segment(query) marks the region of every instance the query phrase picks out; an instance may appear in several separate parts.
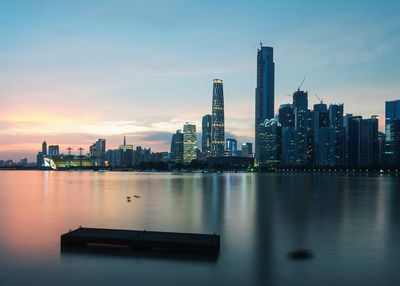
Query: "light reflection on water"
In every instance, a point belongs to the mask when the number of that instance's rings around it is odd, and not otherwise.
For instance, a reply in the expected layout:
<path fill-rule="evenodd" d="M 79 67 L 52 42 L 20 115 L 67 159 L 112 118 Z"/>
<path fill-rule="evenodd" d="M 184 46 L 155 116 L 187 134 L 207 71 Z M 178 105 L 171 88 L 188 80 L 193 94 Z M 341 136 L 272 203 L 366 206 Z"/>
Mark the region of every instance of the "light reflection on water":
<path fill-rule="evenodd" d="M 400 278 L 397 269 L 400 265 L 400 181 L 398 177 L 288 174 L 186 174 L 152 173 L 45 172 L 1 171 L 0 176 L 0 285 L 29 284 L 66 285 L 81 283 L 101 285 L 135 283 L 141 285 L 164 284 L 201 285 L 207 284 L 238 285 L 264 284 L 280 285 L 397 285 Z M 96 227 L 211 233 L 221 233 L 221 252 L 217 262 L 187 257 L 174 257 L 138 255 L 134 256 L 85 253 L 60 253 L 59 235 L 80 225 Z M 295 262 L 287 259 L 287 253 L 298 248 L 310 249 L 315 255 L 314 260 Z M 132 196 L 132 201 L 127 203 L 126 196 Z"/>

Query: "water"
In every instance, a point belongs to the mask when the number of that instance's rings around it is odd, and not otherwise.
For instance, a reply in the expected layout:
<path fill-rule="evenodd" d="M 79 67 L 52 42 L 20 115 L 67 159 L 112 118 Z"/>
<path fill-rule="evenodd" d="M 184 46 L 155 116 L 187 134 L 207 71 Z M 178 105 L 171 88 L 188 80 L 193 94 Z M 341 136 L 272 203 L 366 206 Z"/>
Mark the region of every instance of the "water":
<path fill-rule="evenodd" d="M 0 285 L 70 285 L 74 283 L 93 285 L 127 284 L 138 285 L 397 285 L 400 281 L 400 178 L 393 176 L 364 176 L 296 174 L 198 174 L 65 172 L 1 171 L 0 176 Z M 190 257 L 125 256 L 121 255 L 60 252 L 59 234 L 80 226 L 210 233 L 221 233 L 221 252 L 216 262 Z M 288 253 L 301 247 L 313 251 L 314 259 L 305 261 L 294 261 L 287 258 Z M 126 196 L 132 196 L 132 201 L 127 203 Z"/>

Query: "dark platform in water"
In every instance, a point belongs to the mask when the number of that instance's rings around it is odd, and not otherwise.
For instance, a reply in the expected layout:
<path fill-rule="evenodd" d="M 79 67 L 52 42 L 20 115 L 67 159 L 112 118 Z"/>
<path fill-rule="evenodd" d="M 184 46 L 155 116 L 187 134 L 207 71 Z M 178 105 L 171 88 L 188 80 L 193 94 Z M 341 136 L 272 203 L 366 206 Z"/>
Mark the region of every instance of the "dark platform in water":
<path fill-rule="evenodd" d="M 97 246 L 120 246 L 129 248 L 133 250 L 152 250 L 163 251 L 186 252 L 203 253 L 218 254 L 220 246 L 220 236 L 215 234 L 214 235 L 186 233 L 163 232 L 149 231 L 128 230 L 110 229 L 87 228 L 80 228 L 61 235 L 61 247 L 71 246 L 76 247 L 87 247 L 92 245 Z"/>

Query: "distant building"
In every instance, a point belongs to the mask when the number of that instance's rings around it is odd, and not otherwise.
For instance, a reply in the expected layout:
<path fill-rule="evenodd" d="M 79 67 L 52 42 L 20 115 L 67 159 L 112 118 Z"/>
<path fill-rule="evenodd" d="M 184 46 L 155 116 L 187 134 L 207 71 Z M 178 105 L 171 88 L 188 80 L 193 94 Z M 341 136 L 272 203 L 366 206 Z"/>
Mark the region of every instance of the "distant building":
<path fill-rule="evenodd" d="M 392 166 L 400 166 L 400 100 L 396 100 L 394 101 L 387 101 L 385 105 L 385 131 L 386 135 L 385 142 L 385 160 L 387 165 Z"/>
<path fill-rule="evenodd" d="M 281 142 L 282 130 L 281 125 L 277 119 L 273 118 L 274 119 L 266 119 L 264 123 L 259 127 L 259 162 L 261 165 L 274 166 L 279 166 L 281 162 Z"/>
<path fill-rule="evenodd" d="M 274 92 L 275 68 L 273 54 L 273 48 L 260 45 L 260 47 L 257 52 L 257 86 L 255 92 L 255 157 L 257 161 L 259 158 L 259 127 L 266 119 L 270 119 L 274 118 Z"/>
<path fill-rule="evenodd" d="M 90 146 L 90 150 L 89 154 L 93 161 L 93 164 L 96 166 L 105 166 L 106 156 L 106 140 L 104 139 L 98 139 L 94 144 Z"/>
<path fill-rule="evenodd" d="M 295 120 L 294 109 L 292 104 L 284 104 L 280 106 L 278 116 L 279 123 L 280 123 L 282 127 L 290 127 L 294 128 L 295 126 Z"/>
<path fill-rule="evenodd" d="M 228 156 L 238 156 L 237 151 L 237 140 L 232 138 L 227 138 L 226 141 L 226 149 Z"/>
<path fill-rule="evenodd" d="M 212 111 L 211 134 L 211 152 L 213 157 L 223 156 L 225 148 L 224 146 L 225 142 L 225 131 L 224 108 L 224 102 L 223 85 L 223 81 L 220 79 L 213 79 L 213 90 Z"/>
<path fill-rule="evenodd" d="M 44 156 L 43 156 L 42 152 L 38 152 L 36 158 L 36 166 L 38 167 L 42 167 L 43 165 L 44 160 Z"/>
<path fill-rule="evenodd" d="M 28 159 L 27 158 L 23 158 L 19 161 L 18 165 L 24 167 L 28 166 Z"/>
<path fill-rule="evenodd" d="M 42 152 L 41 152 L 43 156 L 47 156 L 48 152 L 47 154 L 47 144 L 45 140 L 42 144 Z"/>
<path fill-rule="evenodd" d="M 184 136 L 181 130 L 177 130 L 175 134 L 173 134 L 171 142 L 170 155 L 170 160 L 176 163 L 183 163 L 183 144 Z"/>
<path fill-rule="evenodd" d="M 247 142 L 242 144 L 241 156 L 244 157 L 251 157 L 253 156 L 252 143 Z"/>
<path fill-rule="evenodd" d="M 293 95 L 293 104 L 295 116 L 295 129 L 297 133 L 297 136 L 295 136 L 297 148 L 295 155 L 295 165 L 304 166 L 310 163 L 309 161 L 310 157 L 310 144 L 309 137 L 311 136 L 310 132 L 311 128 L 309 119 L 310 115 L 308 108 L 308 93 L 298 89 Z"/>
<path fill-rule="evenodd" d="M 59 145 L 50 145 L 48 148 L 48 155 L 51 157 L 60 155 L 59 154 Z"/>
<path fill-rule="evenodd" d="M 211 134 L 212 130 L 212 116 L 209 114 L 203 116 L 202 121 L 202 155 L 205 159 L 206 158 L 211 156 L 211 144 L 212 138 Z"/>
<path fill-rule="evenodd" d="M 185 163 L 189 163 L 197 159 L 196 144 L 197 146 L 196 131 L 196 125 L 191 123 L 186 123 L 183 128 L 183 162 Z"/>
<path fill-rule="evenodd" d="M 298 134 L 295 129 L 294 127 L 282 127 L 281 148 L 281 165 L 284 166 L 292 166 L 296 165 L 296 155 L 299 151 L 298 150 L 299 146 L 295 143 L 298 142 Z"/>
<path fill-rule="evenodd" d="M 348 144 L 349 156 L 348 165 L 355 167 L 373 167 L 378 165 L 379 161 L 379 150 L 378 127 L 378 116 L 373 116 L 369 119 L 364 119 L 360 116 L 356 116 L 352 117 L 349 116 L 348 120 L 349 136 Z"/>

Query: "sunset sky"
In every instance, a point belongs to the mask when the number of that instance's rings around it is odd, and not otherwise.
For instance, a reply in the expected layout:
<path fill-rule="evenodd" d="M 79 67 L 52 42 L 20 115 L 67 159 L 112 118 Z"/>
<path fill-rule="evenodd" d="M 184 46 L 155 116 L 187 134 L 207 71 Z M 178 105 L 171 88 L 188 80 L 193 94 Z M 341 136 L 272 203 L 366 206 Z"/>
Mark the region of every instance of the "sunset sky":
<path fill-rule="evenodd" d="M 67 146 L 87 149 L 98 138 L 106 138 L 108 148 L 117 147 L 122 141 L 123 134 L 127 134 L 128 143 L 151 148 L 156 151 L 168 151 L 171 135 L 187 121 L 195 122 L 200 132 L 201 117 L 211 111 L 212 79 L 219 78 L 224 79 L 225 113 L 227 137 L 235 136 L 239 142 L 253 141 L 254 115 L 254 91 L 256 83 L 256 48 L 260 40 L 266 45 L 274 47 L 276 71 L 276 112 L 279 105 L 291 101 L 290 96 L 306 75 L 303 88 L 309 91 L 309 105 L 317 103 L 316 93 L 327 103 L 345 103 L 345 112 L 364 116 L 379 115 L 383 124 L 384 100 L 400 99 L 400 16 L 400 1 L 297 1 L 175 1 L 89 1 L 39 1 L 0 0 L 0 159 L 19 159 L 26 156 L 33 161 L 43 139 L 50 144 L 59 144 L 64 153 Z"/>

